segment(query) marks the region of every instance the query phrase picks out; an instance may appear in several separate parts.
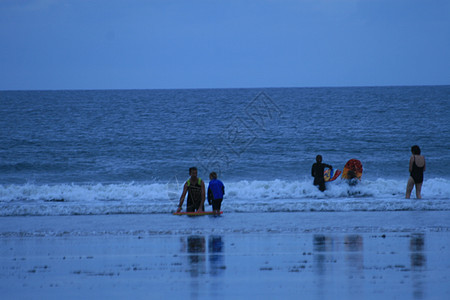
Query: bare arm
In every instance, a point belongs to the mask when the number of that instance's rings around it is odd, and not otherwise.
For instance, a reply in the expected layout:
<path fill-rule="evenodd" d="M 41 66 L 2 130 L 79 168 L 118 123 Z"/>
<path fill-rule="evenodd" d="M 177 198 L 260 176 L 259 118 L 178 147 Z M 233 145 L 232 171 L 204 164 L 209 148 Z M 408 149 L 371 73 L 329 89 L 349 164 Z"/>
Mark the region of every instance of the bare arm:
<path fill-rule="evenodd" d="M 410 158 L 409 165 L 409 171 L 411 174 L 413 165 L 414 161 L 414 157 L 413 154 Z"/>
<path fill-rule="evenodd" d="M 187 183 L 185 183 L 182 194 L 180 198 L 179 205 L 177 211 L 178 212 L 180 212 L 182 210 L 182 206 L 185 199 L 186 194 L 188 189 Z"/>
<path fill-rule="evenodd" d="M 423 157 L 424 161 L 424 167 L 423 171 L 426 171 L 426 164 L 425 157 Z"/>
<path fill-rule="evenodd" d="M 198 211 L 201 212 L 203 211 L 203 207 L 205 200 L 205 185 L 202 179 L 201 184 L 201 203 L 199 208 Z"/>

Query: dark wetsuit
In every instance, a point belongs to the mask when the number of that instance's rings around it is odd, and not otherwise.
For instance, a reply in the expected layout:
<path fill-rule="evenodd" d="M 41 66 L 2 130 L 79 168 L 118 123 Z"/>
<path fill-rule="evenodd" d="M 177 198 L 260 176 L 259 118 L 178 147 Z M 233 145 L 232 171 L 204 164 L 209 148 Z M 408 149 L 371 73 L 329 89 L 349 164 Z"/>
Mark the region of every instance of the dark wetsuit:
<path fill-rule="evenodd" d="M 324 176 L 324 170 L 325 168 L 329 168 L 332 169 L 332 166 L 327 164 L 321 163 L 317 163 L 317 162 L 312 165 L 311 174 L 314 178 L 314 185 L 318 186 L 320 191 L 324 191 L 326 190 Z"/>
<path fill-rule="evenodd" d="M 186 211 L 189 212 L 193 212 L 197 211 L 200 207 L 201 202 L 202 198 L 202 194 L 201 183 L 202 181 L 199 177 L 196 182 L 191 182 L 191 178 L 187 181 L 188 187 L 187 206 Z M 204 206 L 202 208 L 204 211 Z"/>
<path fill-rule="evenodd" d="M 410 175 L 413 179 L 415 184 L 422 183 L 423 181 L 423 174 L 425 165 L 421 167 L 418 167 L 415 162 L 415 155 L 414 157 L 414 161 L 412 166 L 412 170 L 410 174 Z"/>

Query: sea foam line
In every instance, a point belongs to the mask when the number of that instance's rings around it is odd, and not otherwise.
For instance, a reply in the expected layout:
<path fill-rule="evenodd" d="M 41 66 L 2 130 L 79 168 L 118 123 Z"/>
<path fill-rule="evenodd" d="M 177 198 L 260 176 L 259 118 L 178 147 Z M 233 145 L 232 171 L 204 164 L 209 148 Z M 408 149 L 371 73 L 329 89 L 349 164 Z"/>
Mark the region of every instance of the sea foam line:
<path fill-rule="evenodd" d="M 291 212 L 314 211 L 385 211 L 408 210 L 450 210 L 450 184 L 449 180 L 439 178 L 425 180 L 422 200 L 404 200 L 404 182 L 397 180 L 378 179 L 373 181 L 363 181 L 355 186 L 350 186 L 344 182 L 337 181 L 328 184 L 328 188 L 323 194 L 309 181 L 285 181 L 281 180 L 265 181 L 241 181 L 226 183 L 226 194 L 224 199 L 223 208 L 230 212 Z M 18 185 L 0 185 L 0 216 L 49 215 L 84 215 L 165 213 L 173 211 L 178 203 L 182 186 L 177 183 L 167 183 L 73 184 L 45 185 L 30 184 Z"/>
<path fill-rule="evenodd" d="M 116 201 L 132 203 L 136 202 L 157 200 L 166 201 L 178 200 L 182 191 L 182 183 L 175 182 L 161 183 L 130 183 L 104 184 L 100 183 L 84 184 L 58 184 L 54 185 L 42 184 L 19 184 L 0 185 L 0 202 L 20 201 L 25 202 L 43 201 L 80 202 L 86 203 Z M 277 180 L 267 181 L 250 181 L 244 180 L 233 182 L 225 182 L 226 190 L 226 198 L 241 199 L 245 200 L 252 199 L 294 199 L 315 198 L 320 199 L 358 197 L 381 198 L 403 198 L 406 187 L 406 181 L 385 179 L 365 180 L 355 186 L 349 186 L 346 182 L 339 180 L 327 184 L 327 189 L 323 194 L 314 186 L 310 180 L 294 181 Z M 424 199 L 450 199 L 450 180 L 441 178 L 424 180 L 422 193 Z"/>

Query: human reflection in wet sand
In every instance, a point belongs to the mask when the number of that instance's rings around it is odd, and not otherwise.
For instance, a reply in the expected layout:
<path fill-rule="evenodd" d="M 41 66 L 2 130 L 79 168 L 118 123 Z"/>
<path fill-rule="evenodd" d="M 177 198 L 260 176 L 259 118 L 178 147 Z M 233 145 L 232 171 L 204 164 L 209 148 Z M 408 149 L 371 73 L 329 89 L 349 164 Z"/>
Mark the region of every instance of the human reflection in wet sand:
<path fill-rule="evenodd" d="M 189 254 L 188 257 L 190 269 L 189 270 L 192 277 L 197 277 L 201 274 L 204 274 L 206 269 L 205 257 L 206 247 L 206 242 L 204 236 L 198 236 L 194 235 L 192 236 L 188 236 L 187 241 L 187 250 Z"/>
<path fill-rule="evenodd" d="M 344 242 L 345 250 L 349 253 L 346 257 L 348 263 L 352 271 L 357 270 L 361 270 L 363 267 L 363 258 L 362 254 L 363 246 L 363 238 L 359 235 L 348 235 L 344 237 Z M 339 251 L 338 247 L 335 240 L 331 237 L 323 235 L 314 235 L 314 246 L 313 248 L 315 252 L 315 261 L 317 264 L 317 270 L 322 274 L 325 270 L 325 263 L 327 260 L 327 258 L 324 252 L 332 252 Z M 330 255 L 328 258 L 328 260 L 332 260 L 334 258 Z"/>
<path fill-rule="evenodd" d="M 320 287 L 316 290 L 319 291 L 318 297 L 321 298 L 325 289 L 327 275 L 331 275 L 333 272 L 333 265 L 338 262 L 339 257 L 341 257 L 342 245 L 344 246 L 345 253 L 345 260 L 348 266 L 348 278 L 350 279 L 353 293 L 357 293 L 360 289 L 362 294 L 362 286 L 352 279 L 356 277 L 356 276 L 363 277 L 363 270 L 364 266 L 363 259 L 363 238 L 359 235 L 349 235 L 345 236 L 343 241 L 335 237 L 316 234 L 313 238 L 314 259 L 315 269 L 319 277 L 318 283 Z M 329 270 L 330 274 L 327 274 L 327 267 Z"/>
<path fill-rule="evenodd" d="M 363 247 L 363 240 L 362 236 L 354 234 L 356 235 L 349 235 L 345 236 L 345 240 L 344 242 L 346 251 L 347 251 L 346 259 L 348 263 L 349 268 L 351 272 L 360 273 L 363 268 L 363 253 L 362 255 Z"/>
<path fill-rule="evenodd" d="M 353 280 L 357 278 L 361 279 L 364 278 L 364 268 L 363 245 L 363 240 L 362 236 L 355 234 L 345 236 L 344 240 L 344 244 L 346 252 L 345 260 L 346 259 L 349 284 L 352 288 L 352 295 L 360 295 L 363 299 L 363 282 L 359 280 Z"/>
<path fill-rule="evenodd" d="M 189 270 L 191 277 L 198 277 L 207 273 L 206 260 L 206 239 L 204 236 L 192 235 L 187 237 L 187 241 L 185 238 L 181 238 L 182 248 L 182 252 L 186 251 L 188 254 L 187 258 L 188 258 Z M 221 236 L 213 235 L 208 237 L 209 274 L 216 276 L 222 274 L 226 267 L 224 263 L 224 244 Z"/>
<path fill-rule="evenodd" d="M 334 242 L 332 238 L 321 234 L 317 234 L 313 236 L 314 264 L 314 269 L 318 275 L 318 281 L 317 279 L 318 288 L 316 289 L 318 292 L 318 298 L 320 299 L 324 297 L 324 293 L 326 284 L 326 275 L 327 261 L 331 261 L 332 257 L 330 253 L 327 257 L 326 252 L 332 251 L 334 248 Z"/>
<path fill-rule="evenodd" d="M 410 247 L 411 269 L 413 273 L 412 275 L 413 287 L 413 295 L 414 299 L 424 299 L 424 286 L 423 288 L 424 283 L 422 279 L 423 275 L 421 273 L 425 268 L 426 262 L 426 258 L 424 252 L 425 245 L 425 241 L 424 234 L 420 233 L 412 233 L 410 240 Z"/>
<path fill-rule="evenodd" d="M 323 253 L 331 251 L 334 249 L 334 242 L 332 238 L 324 235 L 319 234 L 315 234 L 313 238 L 314 259 L 316 266 L 316 270 L 318 271 L 319 275 L 323 275 L 325 272 L 326 267 L 325 263 L 327 260 L 327 256 Z"/>
<path fill-rule="evenodd" d="M 214 235 L 209 237 L 208 244 L 209 257 L 210 267 L 210 274 L 214 276 L 218 276 L 218 275 L 222 274 L 225 269 L 223 250 L 224 252 L 224 244 L 222 240 L 222 238 L 223 237 Z"/>
<path fill-rule="evenodd" d="M 189 290 L 191 298 L 198 298 L 199 294 L 203 287 L 203 283 L 201 279 L 202 274 L 206 274 L 206 240 L 204 236 L 192 235 L 186 238 L 184 237 L 180 238 L 181 246 L 181 252 L 187 253 L 187 260 L 188 266 L 185 271 L 189 273 L 191 277 L 190 286 Z"/>

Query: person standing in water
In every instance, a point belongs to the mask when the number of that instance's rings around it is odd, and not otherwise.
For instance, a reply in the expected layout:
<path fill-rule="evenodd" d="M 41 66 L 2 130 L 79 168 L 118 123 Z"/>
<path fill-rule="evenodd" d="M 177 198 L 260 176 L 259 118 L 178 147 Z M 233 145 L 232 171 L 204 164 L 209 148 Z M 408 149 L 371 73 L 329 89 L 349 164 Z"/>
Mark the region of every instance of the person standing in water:
<path fill-rule="evenodd" d="M 325 184 L 324 173 L 324 168 L 328 168 L 332 169 L 332 166 L 327 164 L 322 163 L 322 157 L 321 155 L 317 155 L 316 157 L 316 161 L 317 162 L 312 165 L 311 174 L 313 178 L 314 176 L 314 185 L 318 186 L 319 190 L 323 192 L 324 191 L 326 190 Z"/>
<path fill-rule="evenodd" d="M 209 176 L 210 181 L 208 187 L 208 204 L 212 204 L 212 208 L 215 215 L 220 213 L 221 205 L 225 193 L 225 189 L 224 185 L 221 181 L 217 179 L 217 175 L 215 172 L 211 172 Z"/>
<path fill-rule="evenodd" d="M 186 212 L 204 212 L 205 192 L 205 185 L 202 179 L 197 177 L 198 173 L 196 166 L 189 169 L 189 175 L 191 176 L 184 185 L 183 190 L 178 207 L 177 212 L 181 211 L 183 203 L 187 194 Z"/>
<path fill-rule="evenodd" d="M 416 198 L 421 200 L 421 191 L 423 180 L 423 173 L 426 168 L 425 158 L 421 155 L 421 151 L 419 146 L 415 145 L 411 147 L 412 154 L 410 158 L 409 167 L 410 176 L 407 183 L 406 194 L 406 199 L 409 199 L 414 185 L 416 189 Z"/>

